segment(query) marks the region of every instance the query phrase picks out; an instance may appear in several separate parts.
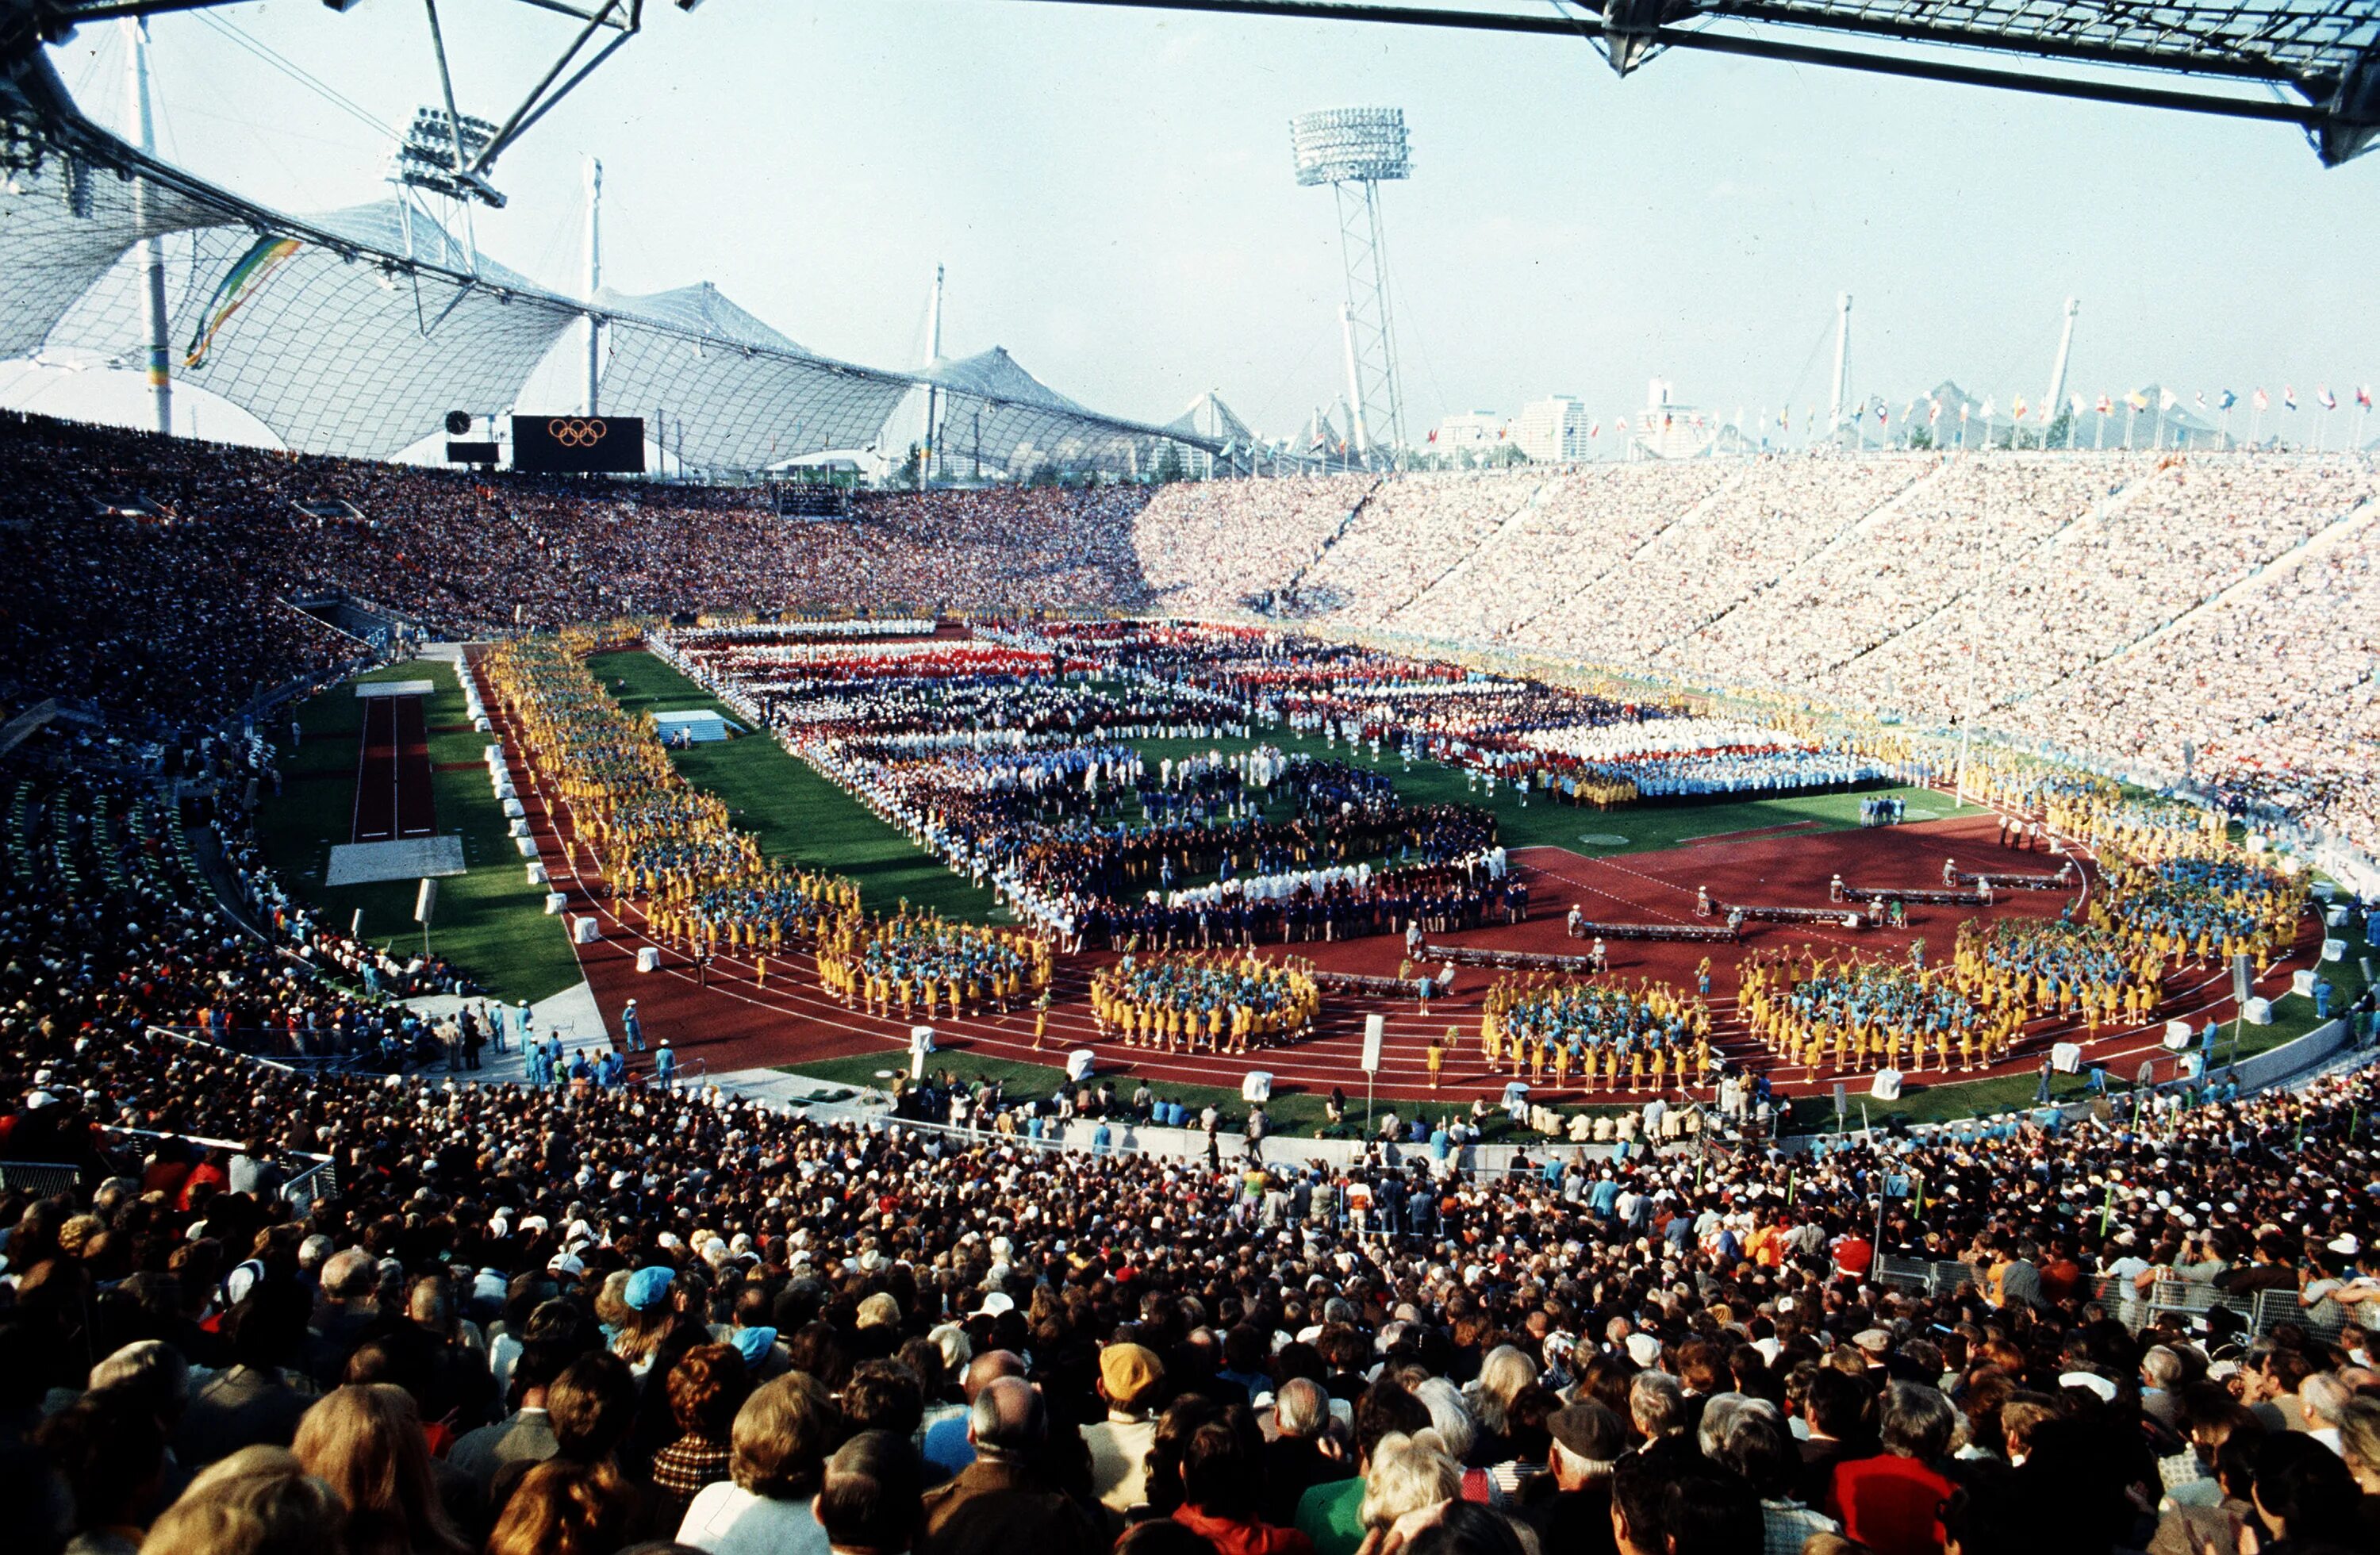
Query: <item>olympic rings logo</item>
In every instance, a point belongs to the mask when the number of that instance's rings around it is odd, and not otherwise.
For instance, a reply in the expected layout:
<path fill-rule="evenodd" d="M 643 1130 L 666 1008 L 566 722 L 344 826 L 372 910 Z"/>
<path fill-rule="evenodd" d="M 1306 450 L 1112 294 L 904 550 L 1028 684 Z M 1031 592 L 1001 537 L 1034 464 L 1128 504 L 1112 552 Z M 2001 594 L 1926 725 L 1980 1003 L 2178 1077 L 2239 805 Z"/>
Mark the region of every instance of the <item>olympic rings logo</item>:
<path fill-rule="evenodd" d="M 608 433 L 608 423 L 604 419 L 586 418 L 559 418 L 549 421 L 547 431 L 555 442 L 565 447 L 590 448 L 599 443 Z"/>

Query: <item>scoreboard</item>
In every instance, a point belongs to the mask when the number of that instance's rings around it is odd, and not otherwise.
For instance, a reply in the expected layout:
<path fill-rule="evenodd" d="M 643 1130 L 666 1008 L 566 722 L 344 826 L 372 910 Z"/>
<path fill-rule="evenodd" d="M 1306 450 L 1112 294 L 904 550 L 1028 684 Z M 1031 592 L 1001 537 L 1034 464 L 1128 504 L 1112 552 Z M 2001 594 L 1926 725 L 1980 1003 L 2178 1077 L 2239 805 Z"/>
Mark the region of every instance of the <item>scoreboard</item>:
<path fill-rule="evenodd" d="M 645 423 L 642 418 L 589 416 L 577 414 L 537 416 L 516 414 L 512 417 L 513 467 L 516 471 L 538 473 L 642 473 L 646 470 Z"/>

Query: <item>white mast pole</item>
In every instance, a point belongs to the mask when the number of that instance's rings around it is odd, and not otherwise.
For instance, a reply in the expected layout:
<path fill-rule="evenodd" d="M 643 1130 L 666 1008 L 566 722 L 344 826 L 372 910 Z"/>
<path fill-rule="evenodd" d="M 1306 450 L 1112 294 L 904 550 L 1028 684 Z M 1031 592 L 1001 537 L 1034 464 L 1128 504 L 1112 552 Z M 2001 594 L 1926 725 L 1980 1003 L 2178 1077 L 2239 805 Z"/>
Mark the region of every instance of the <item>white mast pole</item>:
<path fill-rule="evenodd" d="M 1843 421 L 1845 402 L 1848 392 L 1848 344 L 1852 296 L 1846 291 L 1839 294 L 1839 317 L 1833 376 L 1830 418 L 1830 441 L 1839 439 Z"/>
<path fill-rule="evenodd" d="M 152 400 L 154 431 L 168 435 L 172 430 L 171 352 L 166 300 L 165 267 L 162 238 L 149 235 L 141 242 L 145 284 L 147 375 Z M 128 92 L 140 151 L 153 155 L 155 149 L 153 114 L 151 91 L 148 26 L 144 18 L 129 17 L 122 21 L 128 50 Z M 148 179 L 144 176 L 134 180 L 136 223 L 146 226 Z"/>
<path fill-rule="evenodd" d="M 600 211 L 601 192 L 601 164 L 590 156 L 585 164 L 586 196 L 584 243 L 584 299 L 589 308 L 586 322 L 585 402 L 588 416 L 599 415 L 599 394 L 601 371 L 601 323 L 593 310 L 601 283 L 600 236 Z"/>
<path fill-rule="evenodd" d="M 2054 364 L 2049 392 L 2046 403 L 2045 422 L 2054 421 L 2064 398 L 2076 317 L 2079 310 L 2079 299 L 2070 297 L 2065 299 L 2063 325 Z M 2069 448 L 2072 443 L 2072 423 L 2070 419 L 2068 438 Z M 2047 433 L 2045 430 L 2044 443 L 2046 448 Z"/>

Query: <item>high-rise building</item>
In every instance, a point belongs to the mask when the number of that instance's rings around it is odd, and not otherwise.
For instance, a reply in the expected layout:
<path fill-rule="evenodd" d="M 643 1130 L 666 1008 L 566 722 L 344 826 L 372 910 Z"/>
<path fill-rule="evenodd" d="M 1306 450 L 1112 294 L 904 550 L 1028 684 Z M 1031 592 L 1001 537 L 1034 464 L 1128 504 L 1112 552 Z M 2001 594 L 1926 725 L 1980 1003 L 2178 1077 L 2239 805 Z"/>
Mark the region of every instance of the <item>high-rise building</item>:
<path fill-rule="evenodd" d="M 1559 395 L 1524 406 L 1513 422 L 1513 439 L 1524 455 L 1534 462 L 1579 462 L 1593 457 L 1593 420 L 1584 402 L 1573 396 Z"/>

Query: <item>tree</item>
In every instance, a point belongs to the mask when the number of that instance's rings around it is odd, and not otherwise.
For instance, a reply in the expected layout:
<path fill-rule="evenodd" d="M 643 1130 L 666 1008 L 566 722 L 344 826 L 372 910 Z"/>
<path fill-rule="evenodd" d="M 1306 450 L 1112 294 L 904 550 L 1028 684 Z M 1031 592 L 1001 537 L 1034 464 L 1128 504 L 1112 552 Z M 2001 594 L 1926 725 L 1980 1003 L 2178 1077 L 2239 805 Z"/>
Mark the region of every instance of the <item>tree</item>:
<path fill-rule="evenodd" d="M 1153 480 L 1160 484 L 1176 482 L 1184 479 L 1185 471 L 1179 445 L 1169 441 L 1163 446 L 1153 471 Z"/>
<path fill-rule="evenodd" d="M 2053 420 L 2045 434 L 2044 446 L 2053 448 L 2072 446 L 2072 417 L 2070 409 L 2061 409 Z"/>

